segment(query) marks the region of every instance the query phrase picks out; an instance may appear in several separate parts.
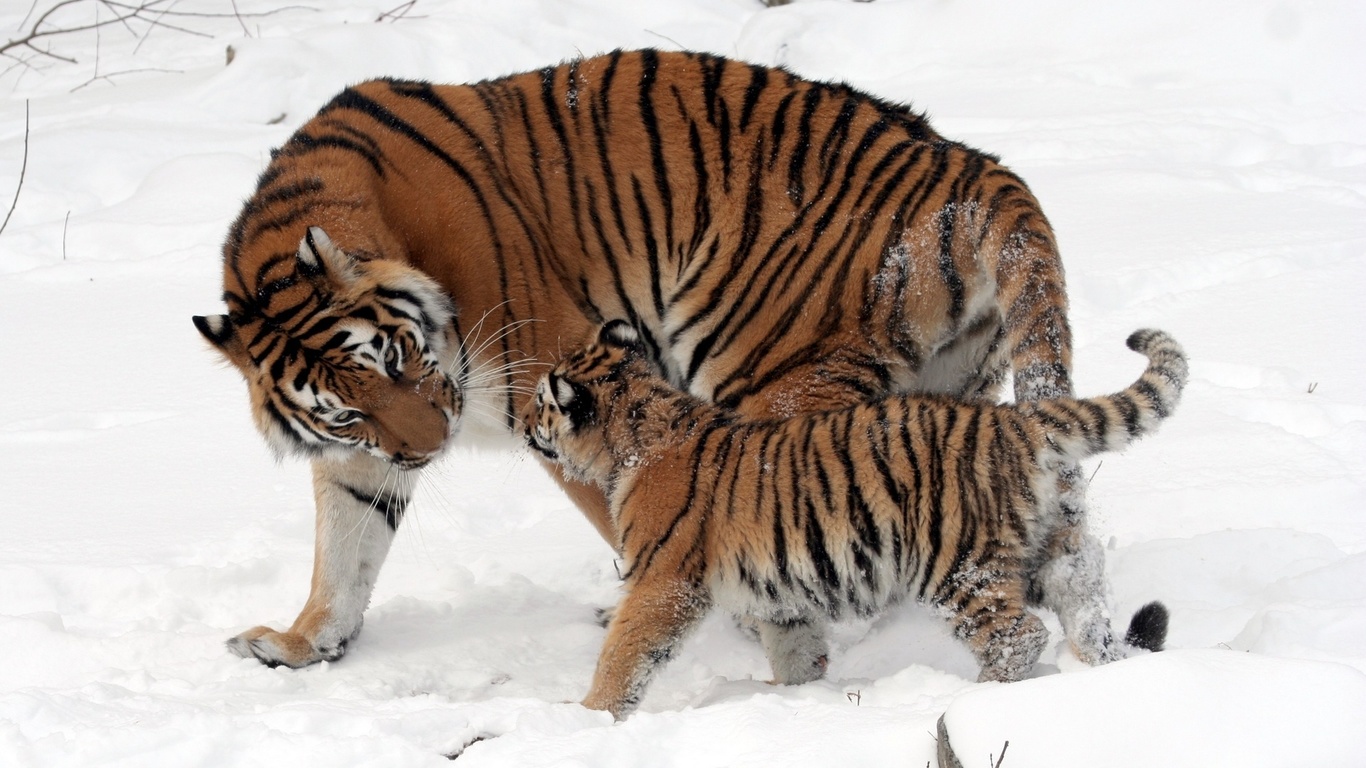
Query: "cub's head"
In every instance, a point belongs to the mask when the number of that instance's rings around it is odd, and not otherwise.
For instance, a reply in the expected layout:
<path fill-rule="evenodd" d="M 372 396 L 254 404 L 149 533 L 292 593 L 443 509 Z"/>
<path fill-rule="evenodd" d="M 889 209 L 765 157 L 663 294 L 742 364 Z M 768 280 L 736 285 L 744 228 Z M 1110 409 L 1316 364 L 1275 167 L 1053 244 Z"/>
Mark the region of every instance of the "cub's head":
<path fill-rule="evenodd" d="M 588 482 L 599 482 L 609 476 L 614 468 L 612 455 L 607 444 L 614 409 L 631 406 L 631 384 L 657 378 L 646 359 L 645 352 L 634 329 L 626 321 L 614 320 L 601 327 L 596 341 L 566 357 L 550 372 L 542 376 L 523 416 L 527 444 L 550 460 L 560 463 L 569 477 Z"/>
<path fill-rule="evenodd" d="M 246 377 L 256 424 L 277 454 L 340 459 L 359 450 L 410 470 L 424 465 L 436 456 L 456 429 L 462 408 L 461 392 L 447 373 L 458 350 L 452 302 L 433 280 L 409 267 L 392 261 L 354 259 L 334 244 L 319 227 L 311 227 L 294 252 L 279 253 L 249 267 L 240 261 L 229 266 L 228 315 L 193 317 L 196 328 Z"/>

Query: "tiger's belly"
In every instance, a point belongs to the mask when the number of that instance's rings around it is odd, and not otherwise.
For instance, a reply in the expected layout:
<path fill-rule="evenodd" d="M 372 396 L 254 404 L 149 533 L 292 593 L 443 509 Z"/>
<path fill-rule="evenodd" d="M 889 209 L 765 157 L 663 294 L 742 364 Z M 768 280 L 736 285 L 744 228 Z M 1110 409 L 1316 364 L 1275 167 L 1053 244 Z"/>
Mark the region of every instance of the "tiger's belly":
<path fill-rule="evenodd" d="M 824 617 L 834 620 L 871 617 L 898 602 L 915 589 L 915 574 L 896 564 L 891 557 L 860 553 L 858 546 L 841 546 L 831 543 L 823 554 L 813 555 L 806 550 L 788 551 L 786 557 L 772 557 L 772 547 L 741 546 L 712 562 L 708 582 L 714 604 L 735 613 L 779 623 L 805 618 Z"/>

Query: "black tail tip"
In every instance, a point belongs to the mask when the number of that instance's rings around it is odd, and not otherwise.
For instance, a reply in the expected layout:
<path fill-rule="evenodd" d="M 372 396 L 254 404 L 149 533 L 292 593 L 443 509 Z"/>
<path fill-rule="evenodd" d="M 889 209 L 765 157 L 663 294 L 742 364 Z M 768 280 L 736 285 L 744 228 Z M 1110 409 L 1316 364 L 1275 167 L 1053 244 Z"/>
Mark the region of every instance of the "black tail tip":
<path fill-rule="evenodd" d="M 1149 347 L 1154 338 L 1162 334 L 1161 332 L 1151 329 L 1140 329 L 1133 332 L 1126 340 L 1126 345 L 1129 349 L 1143 354 Z"/>
<path fill-rule="evenodd" d="M 1133 615 L 1124 639 L 1127 644 L 1153 652 L 1163 651 L 1168 629 L 1169 612 L 1162 603 L 1154 601 L 1143 606 Z"/>

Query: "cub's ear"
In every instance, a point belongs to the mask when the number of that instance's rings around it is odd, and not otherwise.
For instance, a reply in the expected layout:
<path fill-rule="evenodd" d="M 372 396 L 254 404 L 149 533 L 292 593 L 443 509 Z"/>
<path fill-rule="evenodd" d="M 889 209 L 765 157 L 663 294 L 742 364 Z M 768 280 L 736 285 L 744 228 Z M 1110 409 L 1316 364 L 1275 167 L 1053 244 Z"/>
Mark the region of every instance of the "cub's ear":
<path fill-rule="evenodd" d="M 211 316 L 193 316 L 192 321 L 202 336 L 230 361 L 245 371 L 253 367 L 246 349 L 229 317 L 225 315 L 215 315 Z"/>
<path fill-rule="evenodd" d="M 606 323 L 599 329 L 598 338 L 599 343 L 605 345 L 639 350 L 641 346 L 640 338 L 636 330 L 627 320 L 615 319 Z"/>
<path fill-rule="evenodd" d="M 308 277 L 318 277 L 328 275 L 348 285 L 357 279 L 354 260 L 333 242 L 321 227 L 313 226 L 308 228 L 300 243 L 296 254 L 300 271 Z"/>

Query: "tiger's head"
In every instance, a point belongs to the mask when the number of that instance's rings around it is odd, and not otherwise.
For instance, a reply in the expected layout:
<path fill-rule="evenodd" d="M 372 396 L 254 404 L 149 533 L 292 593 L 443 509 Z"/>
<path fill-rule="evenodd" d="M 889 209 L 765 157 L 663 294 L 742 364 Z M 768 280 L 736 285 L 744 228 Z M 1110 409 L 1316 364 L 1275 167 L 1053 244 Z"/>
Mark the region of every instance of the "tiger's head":
<path fill-rule="evenodd" d="M 256 266 L 253 275 L 238 275 L 240 284 L 257 286 L 248 296 L 226 291 L 229 314 L 192 318 L 200 333 L 240 371 L 248 383 L 255 423 L 277 455 L 340 459 L 360 450 L 406 470 L 422 467 L 438 455 L 458 427 L 463 403 L 460 389 L 448 373 L 460 347 L 453 322 L 455 310 L 449 297 L 427 276 L 403 264 L 382 259 L 354 259 L 333 243 L 321 228 L 310 227 L 294 253 L 282 253 Z"/>
<path fill-rule="evenodd" d="M 523 415 L 524 434 L 528 445 L 551 461 L 559 463 L 569 477 L 585 482 L 604 482 L 617 467 L 619 457 L 614 456 L 609 431 L 630 426 L 613 417 L 619 409 L 628 409 L 644 395 L 639 389 L 657 382 L 667 387 L 651 366 L 636 331 L 625 321 L 615 320 L 602 326 L 595 341 L 566 357 L 551 371 L 541 377 Z"/>

